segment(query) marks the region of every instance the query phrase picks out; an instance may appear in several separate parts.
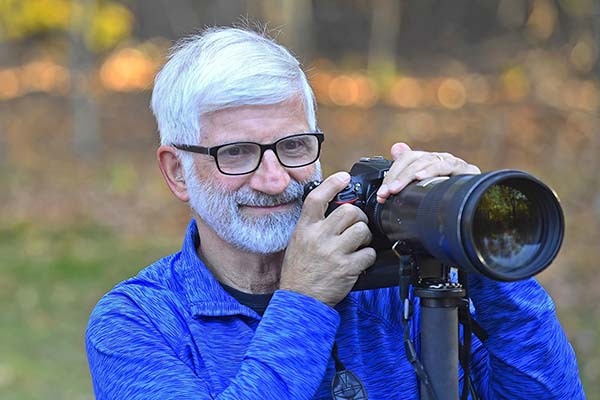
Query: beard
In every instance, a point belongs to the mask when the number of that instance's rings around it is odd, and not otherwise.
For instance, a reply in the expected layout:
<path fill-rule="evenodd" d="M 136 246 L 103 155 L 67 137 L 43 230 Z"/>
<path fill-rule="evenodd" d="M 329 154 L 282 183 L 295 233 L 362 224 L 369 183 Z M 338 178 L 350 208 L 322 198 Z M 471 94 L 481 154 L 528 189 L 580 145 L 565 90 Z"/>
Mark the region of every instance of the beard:
<path fill-rule="evenodd" d="M 233 192 L 227 190 L 218 182 L 210 183 L 200 181 L 193 170 L 187 174 L 186 179 L 190 206 L 215 232 L 221 239 L 239 249 L 253 253 L 266 254 L 280 252 L 286 248 L 301 213 L 303 189 L 305 184 L 311 181 L 323 179 L 320 164 L 318 160 L 315 164 L 315 172 L 308 180 L 301 182 L 292 179 L 287 187 L 281 194 L 271 195 L 253 190 L 249 186 L 244 186 Z M 243 212 L 246 206 L 275 206 L 291 202 L 291 208 L 259 216 Z"/>

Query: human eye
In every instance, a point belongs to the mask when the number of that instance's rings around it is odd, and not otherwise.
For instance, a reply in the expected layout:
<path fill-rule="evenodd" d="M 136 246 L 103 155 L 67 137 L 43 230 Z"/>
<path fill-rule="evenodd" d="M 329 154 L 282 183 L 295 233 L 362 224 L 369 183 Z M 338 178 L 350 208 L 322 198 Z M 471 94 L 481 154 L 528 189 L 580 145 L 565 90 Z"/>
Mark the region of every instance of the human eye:
<path fill-rule="evenodd" d="M 278 150 L 283 152 L 287 155 L 301 155 L 305 154 L 308 150 L 310 146 L 307 137 L 301 136 L 297 136 L 284 140 L 279 143 Z"/>
<path fill-rule="evenodd" d="M 250 143 L 238 143 L 225 146 L 219 149 L 217 154 L 220 161 L 226 163 L 231 163 L 243 161 L 254 157 L 257 151 L 256 146 Z"/>
<path fill-rule="evenodd" d="M 245 153 L 247 153 L 247 149 L 244 149 L 244 147 L 239 145 L 231 145 L 225 147 L 220 150 L 219 154 L 220 156 L 233 157 L 238 157 L 244 154 Z"/>

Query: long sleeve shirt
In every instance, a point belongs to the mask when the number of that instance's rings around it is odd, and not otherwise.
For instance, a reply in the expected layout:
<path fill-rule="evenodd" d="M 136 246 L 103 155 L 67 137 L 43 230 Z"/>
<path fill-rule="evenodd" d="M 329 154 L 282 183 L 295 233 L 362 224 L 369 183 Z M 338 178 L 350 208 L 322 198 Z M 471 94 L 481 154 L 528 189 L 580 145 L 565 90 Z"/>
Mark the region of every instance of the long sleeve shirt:
<path fill-rule="evenodd" d="M 398 288 L 391 288 L 352 292 L 334 308 L 312 298 L 291 291 L 277 290 L 262 317 L 237 301 L 225 291 L 197 256 L 199 238 L 196 223 L 191 221 L 181 251 L 159 260 L 132 278 L 118 285 L 100 300 L 91 315 L 86 335 L 86 346 L 96 399 L 237 399 L 331 399 L 330 386 L 335 370 L 331 352 L 334 340 L 345 366 L 360 378 L 370 399 L 419 399 L 419 384 L 413 369 L 405 355 Z M 474 275 L 469 277 L 474 308 L 473 316 L 490 335 L 484 344 L 473 338 L 471 369 L 475 387 L 482 399 L 584 399 L 575 356 L 555 315 L 553 303 L 545 291 L 532 279 L 511 283 L 502 283 Z M 417 343 L 419 335 L 419 308 L 413 315 L 411 337 Z"/>

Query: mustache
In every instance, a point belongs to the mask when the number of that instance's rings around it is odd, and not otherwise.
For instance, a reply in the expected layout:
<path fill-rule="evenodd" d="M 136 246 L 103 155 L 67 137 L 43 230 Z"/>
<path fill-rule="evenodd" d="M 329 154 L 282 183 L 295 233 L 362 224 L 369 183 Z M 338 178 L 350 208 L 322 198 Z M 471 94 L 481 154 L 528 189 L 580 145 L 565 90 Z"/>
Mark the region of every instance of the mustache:
<path fill-rule="evenodd" d="M 315 171 L 308 179 L 299 181 L 292 179 L 284 191 L 277 195 L 272 195 L 254 190 L 245 185 L 235 191 L 231 192 L 227 190 L 224 184 L 218 181 L 210 183 L 201 182 L 196 176 L 194 171 L 186 171 L 186 175 L 189 187 L 194 191 L 203 192 L 213 196 L 219 196 L 221 202 L 226 202 L 222 206 L 227 207 L 231 206 L 235 207 L 250 206 L 260 207 L 275 206 L 288 203 L 295 202 L 301 205 L 304 192 L 304 186 L 311 181 L 322 179 L 322 175 L 320 161 L 315 162 Z"/>
<path fill-rule="evenodd" d="M 253 206 L 258 207 L 277 206 L 283 204 L 294 202 L 300 202 L 304 191 L 304 184 L 296 181 L 292 181 L 285 190 L 285 191 L 277 195 L 271 195 L 256 191 L 248 187 L 241 188 L 233 194 L 234 200 L 238 206 Z"/>

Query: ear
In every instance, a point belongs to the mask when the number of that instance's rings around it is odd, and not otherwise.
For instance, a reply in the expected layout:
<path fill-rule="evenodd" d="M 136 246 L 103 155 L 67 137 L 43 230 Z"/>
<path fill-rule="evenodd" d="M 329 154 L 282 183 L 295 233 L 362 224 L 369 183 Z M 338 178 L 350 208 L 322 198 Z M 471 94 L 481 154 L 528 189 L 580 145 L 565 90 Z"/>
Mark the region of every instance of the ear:
<path fill-rule="evenodd" d="M 156 154 L 161 172 L 169 188 L 178 199 L 184 202 L 189 201 L 189 195 L 187 189 L 187 185 L 185 181 L 185 176 L 182 164 L 177 155 L 175 147 L 162 145 L 157 150 Z"/>

